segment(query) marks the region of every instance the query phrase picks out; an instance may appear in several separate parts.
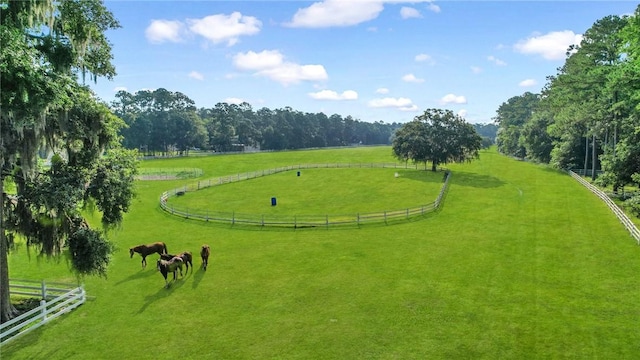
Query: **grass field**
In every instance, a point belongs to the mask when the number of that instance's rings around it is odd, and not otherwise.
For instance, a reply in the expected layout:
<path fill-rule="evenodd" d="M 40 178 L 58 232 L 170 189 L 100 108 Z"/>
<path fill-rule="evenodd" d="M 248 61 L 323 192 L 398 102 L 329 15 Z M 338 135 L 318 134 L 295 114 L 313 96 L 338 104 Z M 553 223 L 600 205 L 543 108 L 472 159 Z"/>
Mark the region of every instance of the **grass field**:
<path fill-rule="evenodd" d="M 185 180 L 137 182 L 138 195 L 121 228 L 110 235 L 117 247 L 107 279 L 89 278 L 82 280 L 92 299 L 75 311 L 1 348 L 1 359 L 458 359 L 499 359 L 584 358 L 635 359 L 640 351 L 638 296 L 640 292 L 640 249 L 602 202 L 566 174 L 485 151 L 478 162 L 448 165 L 452 172 L 451 184 L 441 211 L 422 219 L 387 225 L 367 225 L 359 228 L 285 229 L 243 227 L 186 220 L 164 213 L 157 202 L 161 192 L 181 186 Z M 207 178 L 301 163 L 370 162 L 393 162 L 390 147 L 249 154 L 147 161 L 140 166 L 152 168 L 201 168 Z M 151 266 L 142 271 L 139 257 L 129 258 L 128 247 L 159 240 L 167 242 L 170 252 L 197 251 L 204 242 L 213 247 L 208 271 L 197 269 L 165 290 L 163 277 Z M 30 257 L 23 246 L 9 256 L 11 278 L 57 281 L 73 281 L 65 262 Z M 240 197 L 253 191 L 251 181 L 272 181 L 267 177 L 223 186 L 236 186 Z M 357 179 L 366 188 L 377 188 L 373 175 Z M 339 185 L 325 181 L 322 187 L 328 193 L 344 191 Z"/>
<path fill-rule="evenodd" d="M 170 197 L 166 204 L 170 206 L 192 209 L 203 213 L 207 210 L 230 211 L 253 214 L 282 215 L 306 215 L 351 214 L 370 212 L 379 212 L 412 208 L 431 203 L 435 200 L 443 184 L 443 173 L 411 169 L 375 168 L 328 168 L 324 169 L 303 169 L 297 177 L 298 171 L 288 171 L 238 182 L 211 187 L 177 197 Z M 276 206 L 271 205 L 271 197 L 276 197 Z"/>

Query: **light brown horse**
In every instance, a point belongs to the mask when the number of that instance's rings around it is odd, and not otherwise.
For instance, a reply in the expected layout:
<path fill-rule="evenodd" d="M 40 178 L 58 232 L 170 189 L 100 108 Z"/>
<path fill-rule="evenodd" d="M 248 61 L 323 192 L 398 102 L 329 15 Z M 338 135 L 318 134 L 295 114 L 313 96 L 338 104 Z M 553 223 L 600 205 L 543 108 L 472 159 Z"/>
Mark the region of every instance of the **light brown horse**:
<path fill-rule="evenodd" d="M 202 244 L 201 252 L 200 252 L 202 260 L 202 266 L 205 271 L 206 271 L 208 264 L 208 260 L 210 253 L 210 249 L 209 245 L 204 244 L 203 246 Z"/>
<path fill-rule="evenodd" d="M 188 251 L 186 251 L 176 255 L 166 254 L 162 254 L 161 253 L 160 258 L 164 260 L 170 260 L 174 257 L 178 257 L 181 258 L 186 266 L 186 272 L 190 271 L 189 270 L 189 265 L 190 267 L 191 265 L 193 273 L 192 253 Z"/>
<path fill-rule="evenodd" d="M 157 259 L 157 268 L 161 273 L 165 279 L 165 283 L 167 288 L 169 287 L 169 283 L 167 279 L 168 272 L 173 272 L 173 280 L 176 281 L 176 271 L 179 270 L 181 278 L 183 276 L 182 269 L 183 261 L 181 257 L 176 256 L 169 260 Z"/>
<path fill-rule="evenodd" d="M 146 261 L 146 257 L 151 254 L 156 253 L 160 255 L 167 253 L 167 245 L 163 242 L 155 242 L 155 243 L 144 245 L 140 245 L 133 247 L 129 248 L 130 254 L 131 259 L 135 253 L 139 253 L 142 257 L 142 265 L 143 269 L 145 268 L 147 263 Z"/>

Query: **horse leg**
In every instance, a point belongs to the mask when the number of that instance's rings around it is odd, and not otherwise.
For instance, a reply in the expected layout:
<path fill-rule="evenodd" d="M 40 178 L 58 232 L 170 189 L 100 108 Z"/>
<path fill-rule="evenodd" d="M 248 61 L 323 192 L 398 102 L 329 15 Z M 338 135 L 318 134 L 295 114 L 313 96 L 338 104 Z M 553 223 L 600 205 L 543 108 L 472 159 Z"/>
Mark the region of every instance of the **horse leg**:
<path fill-rule="evenodd" d="M 146 256 L 143 256 L 142 259 L 142 267 L 143 269 L 146 268 Z"/>
<path fill-rule="evenodd" d="M 161 272 L 165 280 L 165 287 L 167 288 L 169 287 L 169 283 L 167 279 L 167 272 L 162 269 L 160 269 Z"/>

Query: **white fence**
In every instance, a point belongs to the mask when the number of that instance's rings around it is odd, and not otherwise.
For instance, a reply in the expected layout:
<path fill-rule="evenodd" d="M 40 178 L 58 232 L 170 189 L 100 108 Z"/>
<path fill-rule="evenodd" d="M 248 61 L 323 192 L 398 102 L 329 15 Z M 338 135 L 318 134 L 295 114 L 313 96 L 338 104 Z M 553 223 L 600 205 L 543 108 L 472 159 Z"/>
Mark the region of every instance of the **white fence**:
<path fill-rule="evenodd" d="M 354 164 L 335 163 L 331 164 L 303 164 L 245 173 L 200 181 L 177 188 L 163 193 L 160 198 L 160 207 L 173 215 L 191 219 L 249 225 L 291 227 L 297 228 L 329 226 L 334 225 L 359 225 L 367 223 L 377 223 L 395 220 L 408 219 L 415 216 L 421 216 L 438 209 L 448 186 L 450 176 L 450 172 L 446 171 L 443 180 L 443 185 L 436 199 L 432 202 L 411 208 L 381 211 L 373 213 L 363 213 L 340 215 L 336 214 L 330 215 L 284 215 L 279 217 L 274 215 L 244 214 L 234 212 L 199 210 L 176 207 L 167 203 L 168 199 L 173 196 L 179 196 L 213 186 L 217 186 L 229 183 L 236 182 L 293 170 L 327 168 L 394 168 L 399 169 L 418 168 L 418 165 L 414 165 L 390 163 L 374 163 Z"/>
<path fill-rule="evenodd" d="M 23 280 L 10 280 L 9 285 L 11 295 L 22 295 L 28 297 L 37 297 L 41 299 L 39 306 L 7 322 L 0 324 L 0 346 L 18 337 L 31 331 L 64 314 L 69 312 L 82 304 L 86 301 L 86 293 L 82 286 L 74 288 L 67 284 L 38 282 Z"/>
<path fill-rule="evenodd" d="M 587 181 L 579 175 L 572 171 L 569 171 L 570 175 L 577 180 L 604 201 L 614 213 L 630 233 L 633 238 L 637 241 L 638 245 L 640 245 L 640 231 L 624 212 L 602 191 Z"/>

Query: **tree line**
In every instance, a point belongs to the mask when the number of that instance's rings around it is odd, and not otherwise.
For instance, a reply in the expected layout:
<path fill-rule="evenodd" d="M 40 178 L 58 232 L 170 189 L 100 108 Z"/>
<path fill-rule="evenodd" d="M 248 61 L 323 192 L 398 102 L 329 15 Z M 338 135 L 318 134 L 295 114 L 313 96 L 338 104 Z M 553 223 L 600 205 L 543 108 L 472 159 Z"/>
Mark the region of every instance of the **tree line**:
<path fill-rule="evenodd" d="M 567 58 L 555 75 L 547 76 L 547 81 L 540 93 L 527 92 L 509 99 L 498 108 L 494 121 L 498 126 L 497 143 L 499 151 L 508 155 L 542 163 L 547 163 L 558 169 L 580 169 L 600 185 L 612 187 L 615 193 L 625 186 L 637 186 L 640 182 L 640 5 L 631 16 L 607 16 L 597 21 L 586 31 L 580 44 L 571 46 L 567 51 Z M 640 216 L 640 196 L 628 200 L 633 212 Z"/>
<path fill-rule="evenodd" d="M 295 110 L 290 107 L 271 109 L 264 107 L 254 111 L 249 103 L 233 104 L 221 102 L 210 108 L 198 108 L 193 100 L 181 93 L 161 88 L 153 91 L 143 90 L 132 94 L 125 91 L 119 91 L 110 106 L 114 113 L 125 121 L 127 127 L 121 130 L 124 146 L 131 149 L 137 149 L 146 154 L 164 154 L 187 153 L 191 149 L 213 150 L 219 152 L 241 151 L 245 149 L 278 150 L 356 145 L 390 144 L 393 133 L 402 124 L 378 122 L 369 123 L 336 114 L 329 116 L 323 113 L 311 113 Z"/>

